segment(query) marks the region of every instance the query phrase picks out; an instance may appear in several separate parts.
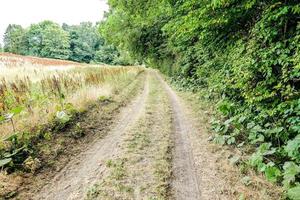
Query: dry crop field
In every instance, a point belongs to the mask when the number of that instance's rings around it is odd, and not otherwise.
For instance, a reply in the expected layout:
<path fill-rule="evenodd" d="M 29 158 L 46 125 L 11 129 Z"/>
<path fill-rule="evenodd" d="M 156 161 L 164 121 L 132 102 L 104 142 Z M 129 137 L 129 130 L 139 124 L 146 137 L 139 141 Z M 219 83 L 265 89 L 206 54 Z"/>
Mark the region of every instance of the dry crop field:
<path fill-rule="evenodd" d="M 87 109 L 88 105 L 100 99 L 109 99 L 112 94 L 122 88 L 133 80 L 142 69 L 135 67 L 110 67 L 82 64 L 66 61 L 28 57 L 11 54 L 6 54 L 2 53 L 0 56 L 0 131 L 0 168 L 9 165 L 14 165 L 16 155 L 24 151 L 30 140 L 38 134 L 40 129 L 51 122 L 55 121 L 56 125 L 62 126 L 70 121 L 77 113 L 82 112 Z"/>
<path fill-rule="evenodd" d="M 16 67 L 19 66 L 32 65 L 49 66 L 53 67 L 54 66 L 58 66 L 62 67 L 69 66 L 79 66 L 82 64 L 70 61 L 53 59 L 43 58 L 27 56 L 18 55 L 10 53 L 0 53 L 0 66 Z"/>

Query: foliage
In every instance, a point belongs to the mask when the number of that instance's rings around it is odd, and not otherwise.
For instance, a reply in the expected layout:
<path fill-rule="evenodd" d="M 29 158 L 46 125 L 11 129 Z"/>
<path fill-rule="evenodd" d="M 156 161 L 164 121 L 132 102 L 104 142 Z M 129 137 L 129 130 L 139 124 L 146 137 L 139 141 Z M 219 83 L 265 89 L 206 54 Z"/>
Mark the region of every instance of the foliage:
<path fill-rule="evenodd" d="M 119 54 L 118 50 L 113 46 L 109 46 L 109 45 L 107 46 L 101 46 L 97 52 L 96 50 L 94 61 L 99 63 L 114 64 L 118 64 L 118 60 Z"/>
<path fill-rule="evenodd" d="M 4 36 L 4 51 L 14 53 L 19 54 L 23 53 L 23 48 L 22 50 L 25 31 L 22 27 L 22 26 L 14 24 L 10 24 L 7 28 L 5 33 Z"/>
<path fill-rule="evenodd" d="M 70 35 L 70 55 L 69 59 L 74 61 L 90 63 L 94 59 L 96 52 L 99 48 L 100 47 L 104 45 L 104 40 L 100 35 L 98 31 L 97 26 L 95 26 L 90 22 L 83 22 L 78 25 L 68 26 L 70 25 L 64 24 L 63 25 L 63 29 L 69 33 Z"/>
<path fill-rule="evenodd" d="M 292 188 L 288 190 L 288 196 L 290 199 L 299 200 L 300 198 L 300 185 L 296 185 L 298 186 Z"/>
<path fill-rule="evenodd" d="M 63 31 L 61 27 L 57 24 L 53 22 L 49 21 L 44 21 L 37 24 L 32 24 L 28 29 L 24 29 L 19 25 L 9 25 L 6 32 L 4 40 L 4 51 L 14 53 L 20 54 L 37 56 L 44 57 L 62 59 L 67 59 L 69 55 L 69 36 L 67 32 Z"/>
<path fill-rule="evenodd" d="M 120 56 L 120 53 L 117 48 L 111 45 L 107 45 L 105 41 L 98 31 L 98 24 L 94 25 L 90 22 L 83 22 L 78 25 L 74 25 L 70 26 L 66 24 L 60 25 L 51 21 L 43 21 L 37 24 L 32 24 L 29 28 L 25 29 L 18 25 L 9 25 L 4 36 L 4 51 L 7 52 L 25 55 L 59 59 L 66 59 L 79 62 L 90 63 L 122 64 L 124 63 Z"/>
<path fill-rule="evenodd" d="M 261 1 L 253 0 L 205 0 L 200 1 L 194 0 L 156 0 L 152 1 L 130 0 L 108 0 L 111 9 L 101 30 L 106 40 L 121 48 L 128 50 L 132 56 L 149 65 L 160 69 L 173 77 L 174 82 L 194 91 L 206 91 L 204 97 L 209 100 L 219 101 L 217 108 L 222 116 L 214 124 L 214 128 L 218 133 L 215 140 L 222 144 L 238 145 L 250 144 L 254 152 L 248 163 L 265 174 L 267 179 L 274 182 L 282 182 L 287 187 L 295 187 L 299 182 L 300 176 L 298 170 L 300 163 L 299 157 L 300 111 L 300 52 L 300 5 L 298 0 L 265 0 Z"/>
<path fill-rule="evenodd" d="M 52 58 L 63 59 L 67 59 L 69 55 L 69 36 L 67 32 L 63 31 L 61 27 L 57 24 L 50 21 L 45 21 L 38 24 L 31 25 L 26 35 L 26 43 L 29 47 L 28 50 L 30 55 Z"/>

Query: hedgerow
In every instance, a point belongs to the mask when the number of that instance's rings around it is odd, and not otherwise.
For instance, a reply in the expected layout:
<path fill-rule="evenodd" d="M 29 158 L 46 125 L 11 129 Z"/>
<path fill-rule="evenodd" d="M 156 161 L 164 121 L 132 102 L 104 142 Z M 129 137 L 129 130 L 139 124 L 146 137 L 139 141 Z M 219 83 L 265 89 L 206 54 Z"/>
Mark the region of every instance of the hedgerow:
<path fill-rule="evenodd" d="M 300 83 L 300 3 L 296 0 L 163 0 L 142 1 L 137 0 L 110 0 L 111 11 L 101 31 L 108 41 L 129 51 L 133 57 L 172 76 L 175 82 L 189 89 L 206 91 L 206 97 L 219 102 L 217 107 L 223 117 L 213 123 L 213 128 L 217 133 L 215 138 L 231 145 L 250 145 L 255 150 L 247 163 L 265 174 L 267 179 L 273 182 L 282 183 L 287 190 L 288 198 L 295 199 L 300 196 Z M 114 32 L 110 31 L 113 26 Z"/>

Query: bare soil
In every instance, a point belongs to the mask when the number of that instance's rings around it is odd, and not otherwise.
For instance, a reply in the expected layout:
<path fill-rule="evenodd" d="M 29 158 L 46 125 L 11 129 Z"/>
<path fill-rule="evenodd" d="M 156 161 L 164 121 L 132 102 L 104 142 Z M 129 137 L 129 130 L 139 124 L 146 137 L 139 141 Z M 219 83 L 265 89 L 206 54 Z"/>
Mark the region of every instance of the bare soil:
<path fill-rule="evenodd" d="M 175 92 L 164 82 L 160 76 L 157 76 L 160 80 L 168 95 L 172 106 L 173 116 L 173 125 L 175 145 L 173 156 L 173 174 L 174 178 L 172 184 L 172 191 L 176 200 L 183 200 L 187 199 L 192 200 L 197 200 L 201 198 L 200 185 L 200 180 L 197 173 L 195 162 L 195 158 L 190 139 L 192 134 L 197 134 L 197 129 L 193 127 L 189 119 L 188 120 L 179 99 Z"/>

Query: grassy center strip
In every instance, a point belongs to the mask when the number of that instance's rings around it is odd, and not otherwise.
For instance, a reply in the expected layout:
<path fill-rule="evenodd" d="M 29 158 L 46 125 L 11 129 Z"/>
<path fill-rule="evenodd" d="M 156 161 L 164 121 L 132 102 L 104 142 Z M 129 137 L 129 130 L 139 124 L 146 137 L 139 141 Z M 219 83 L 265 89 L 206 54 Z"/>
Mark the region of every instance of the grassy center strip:
<path fill-rule="evenodd" d="M 167 199 L 168 193 L 169 182 L 171 174 L 171 148 L 173 144 L 171 137 L 171 113 L 170 104 L 166 94 L 162 88 L 158 80 L 154 76 L 150 75 L 149 80 L 149 84 L 150 90 L 146 105 L 140 118 L 134 126 L 128 131 L 124 137 L 124 141 L 121 145 L 121 149 L 119 155 L 107 161 L 108 172 L 102 180 L 91 188 L 88 193 L 86 199 Z"/>

